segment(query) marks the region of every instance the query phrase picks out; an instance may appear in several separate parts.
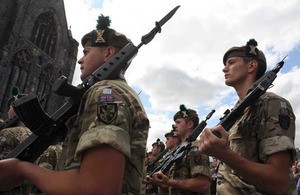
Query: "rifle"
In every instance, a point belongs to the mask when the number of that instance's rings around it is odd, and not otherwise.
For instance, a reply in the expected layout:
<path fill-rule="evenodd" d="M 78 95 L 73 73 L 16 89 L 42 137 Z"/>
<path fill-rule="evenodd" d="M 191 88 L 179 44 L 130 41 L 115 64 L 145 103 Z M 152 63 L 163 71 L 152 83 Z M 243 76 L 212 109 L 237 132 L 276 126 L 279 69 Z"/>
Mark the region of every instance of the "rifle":
<path fill-rule="evenodd" d="M 153 170 L 151 169 L 155 168 L 156 162 L 157 162 L 165 156 L 165 155 L 169 150 L 167 147 L 165 150 L 160 153 L 154 161 L 149 163 L 147 166 L 147 171 L 149 170 Z M 175 126 L 173 123 L 172 127 L 172 131 L 175 131 Z"/>
<path fill-rule="evenodd" d="M 3 129 L 16 126 L 18 124 L 19 120 L 16 114 L 13 115 L 5 120 L 1 125 L 0 127 L 0 131 Z"/>
<path fill-rule="evenodd" d="M 186 152 L 191 146 L 192 142 L 196 140 L 196 139 L 205 127 L 207 125 L 206 121 L 211 118 L 211 117 L 215 111 L 216 110 L 212 110 L 206 117 L 206 119 L 201 121 L 196 127 L 193 131 L 184 142 L 176 147 L 173 152 L 172 152 L 160 163 L 157 166 L 150 174 L 149 176 L 152 177 L 155 172 L 161 171 L 162 173 L 166 173 L 171 167 L 172 165 L 180 160 L 185 156 Z M 159 174 L 158 178 L 160 176 Z"/>
<path fill-rule="evenodd" d="M 161 32 L 161 26 L 165 24 L 175 13 L 180 6 L 177 6 L 158 22 L 154 23 L 157 25 L 150 32 L 142 37 L 141 42 L 137 47 L 130 43 L 129 43 L 110 59 L 95 71 L 80 84 L 76 87 L 67 83 L 67 78 L 63 76 L 56 80 L 56 81 L 52 87 L 52 89 L 56 94 L 69 97 L 66 103 L 51 116 L 50 116 L 44 111 L 40 105 L 36 95 L 32 93 L 14 102 L 13 105 L 15 111 L 21 121 L 33 132 L 25 141 L 20 144 L 5 157 L 8 158 L 17 158 L 24 161 L 34 162 L 47 147 L 59 141 L 63 141 L 67 133 L 65 123 L 69 118 L 77 113 L 80 104 L 81 98 L 86 91 L 95 83 L 102 80 L 109 80 L 118 78 L 121 72 L 126 70 L 142 45 L 147 44 L 153 39 L 156 34 Z"/>
<path fill-rule="evenodd" d="M 288 56 L 286 55 L 281 61 L 277 63 L 275 67 L 271 70 L 266 72 L 263 76 L 253 83 L 249 90 L 248 89 L 247 95 L 235 108 L 230 111 L 226 110 L 225 114 L 226 114 L 221 120 L 219 124 L 220 125 L 227 131 L 231 128 L 238 118 L 240 118 L 244 113 L 245 108 L 246 108 L 251 105 L 263 94 L 264 94 L 269 87 L 272 86 L 273 81 L 276 79 L 278 73 L 282 67 L 284 63 L 284 59 Z M 217 136 L 219 138 L 221 138 L 221 134 L 217 131 L 213 131 L 213 134 Z"/>

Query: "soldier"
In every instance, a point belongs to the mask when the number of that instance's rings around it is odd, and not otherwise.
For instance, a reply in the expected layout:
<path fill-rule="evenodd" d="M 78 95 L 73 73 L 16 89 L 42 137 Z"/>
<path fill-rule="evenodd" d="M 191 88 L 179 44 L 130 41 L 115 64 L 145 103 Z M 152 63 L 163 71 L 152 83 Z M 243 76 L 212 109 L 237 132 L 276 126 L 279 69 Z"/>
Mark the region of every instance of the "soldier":
<path fill-rule="evenodd" d="M 290 167 L 295 158 L 296 151 L 294 146 L 295 126 L 295 117 L 291 106 L 289 102 L 283 98 L 271 92 L 267 92 L 259 97 L 257 101 L 249 107 L 245 109 L 243 116 L 237 120 L 228 132 L 219 125 L 213 128 L 207 128 L 202 132 L 199 142 L 199 148 L 200 152 L 213 156 L 220 160 L 221 162 L 217 176 L 217 194 L 292 194 L 296 193 Z M 248 90 L 254 82 L 262 76 L 266 69 L 266 59 L 262 51 L 257 48 L 257 43 L 253 38 L 244 46 L 230 48 L 224 55 L 223 60 L 224 66 L 223 71 L 225 75 L 225 84 L 234 88 L 239 98 L 238 102 L 242 101 L 246 96 Z M 215 136 L 211 131 L 219 131 L 221 138 Z"/>
<path fill-rule="evenodd" d="M 9 153 L 17 146 L 22 142 L 27 139 L 31 132 L 21 121 L 17 121 L 19 122 L 14 127 L 6 128 L 0 131 L 0 159 L 4 159 L 7 154 Z M 58 157 L 58 153 L 62 150 L 60 149 L 61 145 L 59 143 L 55 146 L 50 146 L 39 158 L 35 163 L 40 166 L 51 170 L 55 170 L 55 167 L 57 163 Z M 4 192 L 4 194 L 29 194 L 31 186 L 27 181 L 20 187 L 18 187 L 8 192 Z M 25 93 L 20 95 L 12 96 L 8 102 L 9 109 L 7 114 L 10 119 L 15 113 L 13 108 L 11 104 L 16 100 L 26 95 Z M 39 190 L 34 190 L 31 194 L 40 194 Z M 32 189 L 35 189 L 34 185 Z"/>
<path fill-rule="evenodd" d="M 180 140 L 177 135 L 176 136 L 175 130 L 172 130 L 170 131 L 165 134 L 166 142 L 165 144 L 167 149 L 169 149 L 170 153 L 171 152 L 179 145 L 180 141 Z"/>
<path fill-rule="evenodd" d="M 152 145 L 151 155 L 153 159 L 153 160 L 149 162 L 146 168 L 147 172 L 147 174 L 150 174 L 155 168 L 157 164 L 158 163 L 157 158 L 161 153 L 162 152 L 165 150 L 165 146 L 163 142 L 159 139 L 157 139 Z M 146 195 L 158 194 L 158 187 L 155 185 L 148 183 L 146 186 Z"/>
<path fill-rule="evenodd" d="M 157 139 L 156 142 L 155 141 L 152 145 L 152 149 L 151 151 L 153 156 L 156 157 L 163 151 L 164 151 L 165 147 L 164 143 L 159 139 Z"/>
<path fill-rule="evenodd" d="M 26 127 L 24 125 L 20 120 L 17 125 L 15 127 L 5 128 L 0 131 L 0 160 L 4 159 L 8 153 L 9 153 L 17 146 L 26 139 L 31 133 L 31 131 Z M 0 194 L 10 194 L 14 195 L 29 194 L 31 186 L 28 182 L 23 182 L 22 186 L 14 188 L 9 191 L 4 192 L 0 192 Z M 9 101 L 9 109 L 8 114 L 7 112 L 8 117 L 11 117 L 14 113 L 13 107 L 10 104 L 13 101 Z"/>
<path fill-rule="evenodd" d="M 165 134 L 166 142 L 165 141 L 166 148 L 168 151 L 164 156 L 158 163 L 160 163 L 172 152 L 173 152 L 176 147 L 180 144 L 180 140 L 176 134 L 174 129 L 171 130 Z M 158 189 L 158 193 L 159 195 L 163 195 L 168 194 L 168 188 L 163 188 L 166 186 L 159 186 Z M 169 176 L 168 173 L 167 176 Z"/>
<path fill-rule="evenodd" d="M 200 155 L 198 149 L 197 143 L 195 140 L 190 148 L 186 151 L 186 155 L 178 162 L 175 163 L 170 169 L 168 174 L 166 175 L 161 172 L 154 173 L 153 177 L 150 181 L 164 188 L 168 188 L 170 195 L 177 194 L 199 194 L 197 193 L 209 194 L 210 183 L 210 179 L 211 175 L 209 167 L 209 159 L 207 155 Z M 185 141 L 189 135 L 199 123 L 198 115 L 196 111 L 191 109 L 186 109 L 184 105 L 181 105 L 179 110 L 174 116 L 175 126 L 175 133 L 179 138 L 181 142 L 185 142 Z M 158 177 L 159 174 L 162 178 L 160 180 Z M 169 178 L 167 175 L 169 174 Z"/>
<path fill-rule="evenodd" d="M 139 98 L 135 91 L 129 87 L 124 78 L 124 69 L 120 74 L 119 78 L 115 80 L 103 80 L 98 82 L 88 89 L 82 98 L 78 113 L 69 119 L 67 123 L 68 131 L 59 163 L 61 163 L 64 171 L 50 171 L 39 167 L 27 162 L 23 162 L 16 159 L 11 159 L 0 162 L 0 190 L 9 189 L 18 185 L 27 179 L 47 194 L 140 194 L 146 150 L 146 143 L 149 125 L 149 121 Z M 117 53 L 121 49 L 126 45 L 131 42 L 125 35 L 117 32 L 109 27 L 110 22 L 109 18 L 101 15 L 98 20 L 97 30 L 92 31 L 83 36 L 81 42 L 84 48 L 84 55 L 78 62 L 81 66 L 81 80 L 85 79 Z"/>

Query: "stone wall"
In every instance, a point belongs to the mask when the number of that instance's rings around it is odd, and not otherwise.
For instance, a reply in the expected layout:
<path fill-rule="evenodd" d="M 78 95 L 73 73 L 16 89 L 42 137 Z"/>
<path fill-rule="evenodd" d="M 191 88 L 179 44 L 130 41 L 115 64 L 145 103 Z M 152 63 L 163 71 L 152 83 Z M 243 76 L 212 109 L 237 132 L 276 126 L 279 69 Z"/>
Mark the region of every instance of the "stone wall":
<path fill-rule="evenodd" d="M 35 93 L 40 99 L 45 97 L 41 103 L 47 113 L 51 114 L 59 108 L 60 108 L 64 101 L 64 98 L 51 93 L 51 86 L 60 75 L 65 75 L 71 84 L 77 59 L 78 43 L 72 36 L 67 24 L 64 7 L 63 0 L 12 0 L 8 1 L 4 0 L 0 0 L 0 70 L 0 117 L 5 118 L 7 110 L 7 101 L 11 95 L 10 91 L 12 86 L 19 86 L 21 93 Z"/>

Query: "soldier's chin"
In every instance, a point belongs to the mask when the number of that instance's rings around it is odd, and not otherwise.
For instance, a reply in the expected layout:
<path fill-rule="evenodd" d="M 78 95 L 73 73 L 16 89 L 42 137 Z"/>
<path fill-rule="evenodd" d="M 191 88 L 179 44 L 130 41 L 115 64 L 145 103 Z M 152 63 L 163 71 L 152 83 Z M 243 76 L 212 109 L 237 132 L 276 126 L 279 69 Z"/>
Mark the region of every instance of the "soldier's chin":
<path fill-rule="evenodd" d="M 229 80 L 225 80 L 225 84 L 228 86 L 233 86 L 233 82 Z"/>

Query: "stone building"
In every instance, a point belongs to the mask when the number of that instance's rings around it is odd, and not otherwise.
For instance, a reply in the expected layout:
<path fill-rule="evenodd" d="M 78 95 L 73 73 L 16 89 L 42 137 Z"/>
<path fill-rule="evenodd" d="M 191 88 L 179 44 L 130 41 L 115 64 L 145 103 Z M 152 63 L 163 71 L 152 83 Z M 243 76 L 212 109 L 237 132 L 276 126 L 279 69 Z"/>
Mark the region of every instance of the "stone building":
<path fill-rule="evenodd" d="M 77 59 L 78 43 L 73 37 L 67 25 L 63 0 L 0 0 L 0 117 L 5 119 L 8 108 L 7 101 L 11 95 L 11 86 L 19 86 L 21 93 L 34 93 L 40 98 L 45 97 L 44 101 L 42 101 L 42 105 L 45 111 L 50 114 L 60 108 L 64 101 L 64 97 L 53 94 L 48 95 L 51 90 L 52 85 L 58 77 L 65 74 L 71 84 Z"/>

